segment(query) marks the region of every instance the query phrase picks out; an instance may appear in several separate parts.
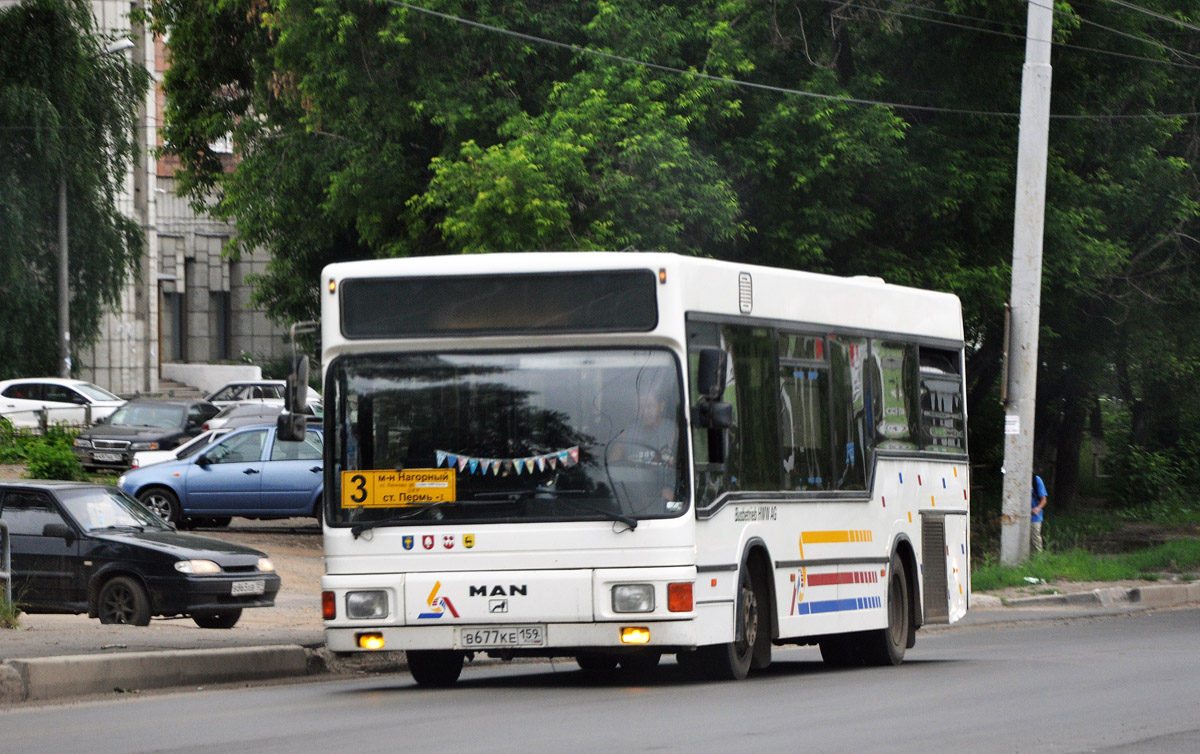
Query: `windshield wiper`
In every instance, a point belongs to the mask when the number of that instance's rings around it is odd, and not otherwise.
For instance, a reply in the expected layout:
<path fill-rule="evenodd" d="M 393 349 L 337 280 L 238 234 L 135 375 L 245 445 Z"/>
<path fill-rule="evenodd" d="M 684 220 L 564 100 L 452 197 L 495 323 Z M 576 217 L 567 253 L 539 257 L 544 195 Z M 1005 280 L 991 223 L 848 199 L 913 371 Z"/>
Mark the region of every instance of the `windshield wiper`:
<path fill-rule="evenodd" d="M 461 504 L 463 501 L 439 501 L 423 505 L 413 511 L 400 515 L 393 516 L 389 518 L 356 523 L 350 529 L 352 535 L 357 539 L 362 532 L 376 528 L 383 527 L 403 525 L 411 519 L 415 518 L 425 512 L 446 505 Z"/>
<path fill-rule="evenodd" d="M 557 502 L 561 502 L 576 510 L 598 514 L 610 520 L 626 524 L 632 530 L 637 528 L 637 519 L 618 512 L 590 505 L 569 499 L 571 495 L 576 496 L 587 494 L 584 490 L 561 490 L 543 487 L 532 489 L 506 492 L 484 493 L 477 493 L 474 497 L 485 499 L 499 499 L 515 502 L 532 499 L 547 499 Z"/>

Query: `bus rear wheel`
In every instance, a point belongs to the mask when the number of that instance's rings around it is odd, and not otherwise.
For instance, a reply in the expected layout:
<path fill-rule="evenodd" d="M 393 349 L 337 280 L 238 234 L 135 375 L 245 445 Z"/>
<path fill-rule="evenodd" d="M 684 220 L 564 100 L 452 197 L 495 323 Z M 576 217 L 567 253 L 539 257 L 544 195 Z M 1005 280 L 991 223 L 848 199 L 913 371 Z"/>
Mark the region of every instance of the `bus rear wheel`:
<path fill-rule="evenodd" d="M 862 648 L 863 659 L 866 664 L 884 666 L 901 664 L 910 640 L 912 628 L 910 594 L 906 568 L 903 561 L 898 554 L 894 554 L 891 560 L 887 596 L 888 627 L 865 633 Z"/>
<path fill-rule="evenodd" d="M 433 687 L 447 687 L 453 685 L 459 677 L 464 663 L 464 655 L 460 652 L 448 650 L 413 650 L 406 653 L 409 669 L 412 676 L 419 685 Z"/>
<path fill-rule="evenodd" d="M 906 565 L 898 555 L 893 555 L 890 565 L 887 595 L 887 626 L 880 629 L 821 637 L 819 644 L 822 658 L 826 665 L 837 668 L 870 665 L 884 666 L 900 664 L 911 639 L 912 631 L 912 611 Z"/>

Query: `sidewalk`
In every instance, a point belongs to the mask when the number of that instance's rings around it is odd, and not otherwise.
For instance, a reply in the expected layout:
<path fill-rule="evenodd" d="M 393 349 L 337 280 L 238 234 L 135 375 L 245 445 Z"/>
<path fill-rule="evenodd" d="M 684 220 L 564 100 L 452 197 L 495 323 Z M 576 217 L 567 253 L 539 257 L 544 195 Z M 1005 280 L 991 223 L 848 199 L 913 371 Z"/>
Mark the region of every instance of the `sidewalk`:
<path fill-rule="evenodd" d="M 0 631 L 0 704 L 129 691 L 308 676 L 401 670 L 404 666 L 395 654 L 353 656 L 349 661 L 333 657 L 324 647 L 321 621 L 310 594 L 282 592 L 276 608 L 246 611 L 240 624 L 229 630 L 202 630 L 189 620 L 156 620 L 148 627 L 103 625 L 82 616 L 22 615 L 23 631 Z M 973 594 L 971 611 L 958 624 L 930 630 L 952 630 L 956 627 L 1093 615 L 1108 615 L 1200 603 L 1200 581 L 1174 584 L 1105 587 L 1067 593 L 1028 596 L 1005 600 L 989 594 Z"/>

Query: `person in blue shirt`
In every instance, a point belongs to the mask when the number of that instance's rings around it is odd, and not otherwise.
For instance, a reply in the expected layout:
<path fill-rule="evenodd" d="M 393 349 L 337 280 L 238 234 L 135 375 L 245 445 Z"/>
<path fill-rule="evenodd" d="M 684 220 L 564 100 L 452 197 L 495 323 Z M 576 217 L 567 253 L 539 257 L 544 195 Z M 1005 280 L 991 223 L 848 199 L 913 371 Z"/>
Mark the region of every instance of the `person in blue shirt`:
<path fill-rule="evenodd" d="M 1031 551 L 1037 553 L 1043 551 L 1043 544 L 1041 530 L 1043 519 L 1043 511 L 1047 502 L 1047 492 L 1043 481 L 1040 476 L 1034 474 L 1032 480 L 1031 519 L 1030 531 L 1031 537 Z"/>

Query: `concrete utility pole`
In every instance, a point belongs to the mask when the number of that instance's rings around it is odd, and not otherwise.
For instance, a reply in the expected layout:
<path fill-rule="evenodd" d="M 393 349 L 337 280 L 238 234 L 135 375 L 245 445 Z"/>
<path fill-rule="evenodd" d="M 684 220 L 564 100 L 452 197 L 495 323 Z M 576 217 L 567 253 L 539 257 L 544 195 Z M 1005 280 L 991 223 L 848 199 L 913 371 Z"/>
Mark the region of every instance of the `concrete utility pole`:
<path fill-rule="evenodd" d="M 1000 564 L 1013 566 L 1028 559 L 1037 373 L 1045 193 L 1052 72 L 1050 62 L 1053 21 L 1051 2 L 1029 1 L 1027 15 L 1026 61 L 1023 68 L 1016 189 L 1011 294 L 1011 337 L 1008 350 L 1008 379 L 1005 412 L 1005 473 L 1003 490 Z"/>

